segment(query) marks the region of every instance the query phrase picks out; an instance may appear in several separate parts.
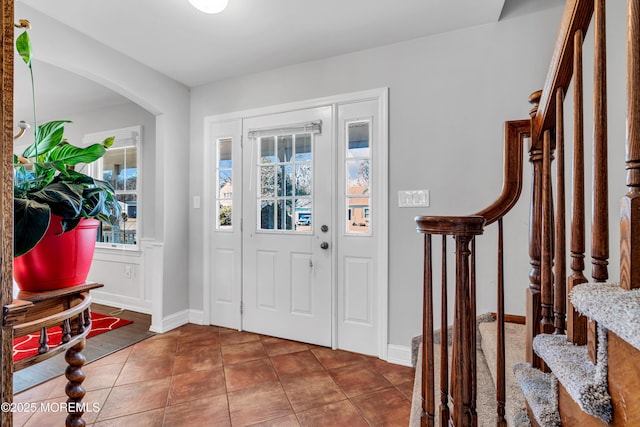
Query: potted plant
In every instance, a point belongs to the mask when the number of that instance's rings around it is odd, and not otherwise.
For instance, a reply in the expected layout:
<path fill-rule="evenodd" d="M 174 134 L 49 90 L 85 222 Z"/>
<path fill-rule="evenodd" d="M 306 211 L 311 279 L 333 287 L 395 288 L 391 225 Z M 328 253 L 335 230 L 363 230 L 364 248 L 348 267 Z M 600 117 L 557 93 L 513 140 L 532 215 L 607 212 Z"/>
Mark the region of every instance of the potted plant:
<path fill-rule="evenodd" d="M 70 121 L 58 120 L 38 125 L 36 119 L 35 96 L 33 96 L 34 122 L 34 140 L 23 152 L 21 156 L 14 156 L 14 279 L 22 290 L 44 290 L 77 285 L 86 279 L 93 255 L 99 221 L 116 225 L 122 210 L 116 198 L 114 189 L 108 182 L 97 179 L 74 169 L 77 165 L 87 165 L 101 158 L 114 141 L 113 137 L 84 148 L 69 144 L 64 137 L 64 126 Z M 33 91 L 32 47 L 27 31 L 30 27 L 27 21 L 20 21 L 26 30 L 16 39 L 16 50 L 29 68 Z M 57 272 L 63 276 L 55 278 L 56 270 L 63 270 Z M 76 271 L 78 267 L 85 271 Z"/>

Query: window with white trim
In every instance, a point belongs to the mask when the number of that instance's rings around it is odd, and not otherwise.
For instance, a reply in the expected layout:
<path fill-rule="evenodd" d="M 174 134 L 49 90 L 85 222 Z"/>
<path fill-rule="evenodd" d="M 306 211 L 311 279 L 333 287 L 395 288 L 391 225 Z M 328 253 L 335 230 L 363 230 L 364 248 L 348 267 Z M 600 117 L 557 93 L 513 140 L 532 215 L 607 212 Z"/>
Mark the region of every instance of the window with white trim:
<path fill-rule="evenodd" d="M 347 141 L 345 145 L 346 149 L 345 157 L 346 181 L 345 196 L 347 213 L 346 230 L 347 234 L 358 235 L 371 235 L 371 185 L 370 178 L 371 170 L 371 119 L 361 120 L 347 121 L 345 132 Z"/>
<path fill-rule="evenodd" d="M 137 249 L 140 235 L 141 222 L 140 217 L 141 161 L 141 126 L 125 128 L 85 135 L 82 142 L 86 146 L 101 141 L 110 136 L 114 136 L 114 142 L 103 157 L 90 165 L 89 173 L 94 177 L 109 182 L 115 190 L 117 199 L 122 209 L 122 213 L 117 225 L 113 226 L 102 222 L 99 228 L 96 247 L 118 248 L 125 249 Z"/>
<path fill-rule="evenodd" d="M 216 168 L 217 172 L 217 191 L 215 196 L 217 201 L 217 230 L 232 231 L 233 221 L 232 223 L 233 201 L 233 165 L 232 138 L 222 138 L 216 140 L 217 160 Z"/>

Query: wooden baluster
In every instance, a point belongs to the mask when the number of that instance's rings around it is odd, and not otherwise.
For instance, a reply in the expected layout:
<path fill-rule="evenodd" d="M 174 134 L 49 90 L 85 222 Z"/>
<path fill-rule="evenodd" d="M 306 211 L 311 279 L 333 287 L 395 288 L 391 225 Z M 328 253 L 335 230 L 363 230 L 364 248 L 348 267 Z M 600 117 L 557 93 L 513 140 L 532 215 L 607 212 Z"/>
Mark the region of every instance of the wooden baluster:
<path fill-rule="evenodd" d="M 42 327 L 40 332 L 39 345 L 38 352 L 39 354 L 43 354 L 49 351 L 48 340 L 48 335 L 46 327 Z"/>
<path fill-rule="evenodd" d="M 74 335 L 83 333 L 85 329 L 85 315 L 84 311 L 80 312 L 77 316 Z"/>
<path fill-rule="evenodd" d="M 88 307 L 84 312 L 84 327 L 86 328 L 90 327 L 91 323 L 91 314 L 90 307 Z"/>
<path fill-rule="evenodd" d="M 551 173 L 551 152 L 552 138 L 550 130 L 545 130 L 543 137 L 542 198 L 542 246 L 541 269 L 541 305 L 542 309 L 541 320 L 541 333 L 553 333 L 553 276 L 552 269 L 553 247 L 552 214 L 553 210 L 552 206 Z"/>
<path fill-rule="evenodd" d="M 440 408 L 439 419 L 441 427 L 448 427 L 450 418 L 449 408 L 448 367 L 449 360 L 448 351 L 448 315 L 447 276 L 447 235 L 442 235 L 442 275 L 441 298 L 441 311 L 440 350 Z"/>
<path fill-rule="evenodd" d="M 529 275 L 529 287 L 526 294 L 526 360 L 534 367 L 541 368 L 541 360 L 533 350 L 532 339 L 540 333 L 541 311 L 541 235 L 542 213 L 542 148 L 538 142 L 538 138 L 532 125 L 531 135 L 530 160 L 532 167 L 530 214 L 529 231 L 529 252 L 531 269 Z M 529 98 L 529 103 L 535 104 L 530 113 L 532 120 L 536 115 L 542 91 L 536 91 Z"/>
<path fill-rule="evenodd" d="M 596 0 L 594 6 L 594 121 L 593 166 L 593 189 L 592 264 L 592 277 L 597 282 L 603 282 L 608 279 L 609 235 L 608 228 L 608 181 L 607 158 L 607 103 L 606 80 L 606 46 L 605 13 L 605 0 Z"/>
<path fill-rule="evenodd" d="M 623 197 L 621 205 L 621 228 L 620 265 L 621 287 L 628 290 L 640 288 L 640 225 L 640 58 L 638 54 L 640 47 L 640 2 L 636 0 L 628 0 L 627 54 L 627 92 L 628 96 L 627 119 L 626 162 L 628 193 Z"/>
<path fill-rule="evenodd" d="M 471 346 L 473 350 L 473 356 L 471 360 L 472 367 L 471 372 L 471 387 L 472 385 L 471 412 L 473 417 L 472 424 L 474 426 L 478 424 L 476 407 L 477 395 L 477 357 L 474 356 L 477 348 L 477 324 L 476 301 L 476 288 L 477 284 L 476 277 L 476 241 L 474 236 L 470 243 L 470 257 L 469 262 L 470 280 L 469 291 L 470 313 L 468 320 L 468 327 L 470 332 Z"/>
<path fill-rule="evenodd" d="M 579 30 L 574 33 L 574 131 L 573 158 L 573 197 L 571 227 L 571 265 L 572 273 L 568 280 L 568 292 L 570 293 L 574 287 L 587 282 L 584 272 L 585 266 L 585 210 L 584 187 L 584 122 L 582 49 L 583 43 L 583 32 Z M 567 323 L 567 339 L 577 345 L 585 345 L 587 341 L 587 319 L 579 314 L 569 300 Z"/>
<path fill-rule="evenodd" d="M 507 422 L 505 416 L 506 395 L 505 376 L 505 343 L 504 338 L 505 334 L 504 303 L 504 275 L 503 252 L 503 223 L 502 218 L 498 220 L 498 267 L 497 290 L 497 364 L 496 381 L 497 419 L 496 423 L 498 427 L 507 427 Z"/>
<path fill-rule="evenodd" d="M 555 221 L 555 243 L 554 248 L 555 258 L 554 265 L 555 269 L 554 304 L 554 325 L 556 334 L 565 334 L 566 294 L 566 245 L 565 222 L 565 167 L 564 144 L 564 95 L 563 90 L 559 88 L 556 94 L 556 135 L 557 171 L 556 175 L 557 183 L 557 200 L 556 207 L 557 211 Z"/>
<path fill-rule="evenodd" d="M 71 328 L 70 321 L 69 319 L 65 319 L 63 324 L 62 331 L 62 337 L 61 341 L 62 343 L 66 343 L 70 341 L 71 339 Z"/>
<path fill-rule="evenodd" d="M 471 319 L 470 282 L 470 273 L 469 269 L 471 252 L 469 246 L 473 237 L 469 235 L 456 235 L 456 290 L 454 322 L 454 352 L 453 417 L 453 425 L 460 426 L 474 426 L 475 414 L 475 406 L 472 401 L 473 396 L 472 373 L 473 366 L 472 359 L 475 359 L 476 349 L 472 347 L 473 340 L 471 336 L 475 331 L 475 319 Z M 472 322 L 474 327 L 469 327 Z"/>
<path fill-rule="evenodd" d="M 595 0 L 594 5 L 594 130 L 593 155 L 593 191 L 592 246 L 592 277 L 597 282 L 605 282 L 608 278 L 609 236 L 608 223 L 608 187 L 607 122 L 606 58 L 606 25 L 605 0 Z M 596 325 L 589 325 L 587 332 L 588 355 L 591 361 L 596 364 L 597 356 L 597 329 Z"/>
<path fill-rule="evenodd" d="M 82 399 L 85 394 L 85 390 L 81 385 L 85 378 L 82 368 L 86 360 L 84 356 L 81 352 L 84 348 L 86 339 L 82 339 L 68 350 L 65 355 L 65 360 L 68 364 L 65 375 L 68 382 L 65 389 L 67 396 L 68 414 L 66 420 L 66 427 L 82 427 L 86 425 L 82 417 L 84 411 L 82 407 Z"/>
<path fill-rule="evenodd" d="M 432 268 L 432 263 L 431 234 L 425 234 L 424 247 L 424 280 L 423 305 L 422 357 L 422 394 L 423 398 L 422 405 L 423 413 L 421 419 L 421 426 L 426 427 L 433 427 L 435 420 L 435 402 L 434 381 L 435 383 L 434 360 L 433 325 Z"/>

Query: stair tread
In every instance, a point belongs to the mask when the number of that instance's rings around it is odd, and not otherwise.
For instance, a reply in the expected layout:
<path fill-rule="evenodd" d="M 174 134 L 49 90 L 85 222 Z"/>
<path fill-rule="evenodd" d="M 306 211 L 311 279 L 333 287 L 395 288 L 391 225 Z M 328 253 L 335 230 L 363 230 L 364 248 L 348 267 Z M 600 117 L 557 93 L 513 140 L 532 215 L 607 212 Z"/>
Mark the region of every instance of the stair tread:
<path fill-rule="evenodd" d="M 548 374 L 532 367 L 526 362 L 514 364 L 513 370 L 515 377 L 519 383 L 525 397 L 538 424 L 543 427 L 553 427 L 560 426 L 561 424 L 558 406 L 558 399 L 557 380 L 553 374 Z"/>
<path fill-rule="evenodd" d="M 585 283 L 573 288 L 570 296 L 572 304 L 581 314 L 594 320 L 626 341 L 640 351 L 640 289 L 630 290 L 621 289 L 618 284 L 592 283 Z"/>
<path fill-rule="evenodd" d="M 567 341 L 566 335 L 558 335 L 542 334 L 535 337 L 533 344 L 534 350 L 551 370 L 557 379 L 565 388 L 569 394 L 573 398 L 583 411 L 608 423 L 612 420 L 612 409 L 611 398 L 608 392 L 607 379 L 606 331 L 602 329 L 598 334 L 599 338 L 598 353 L 598 364 L 593 364 L 589 359 L 586 346 L 577 346 Z"/>
<path fill-rule="evenodd" d="M 516 420 L 524 418 L 521 416 L 526 413 L 525 398 L 512 371 L 512 367 L 517 363 L 525 360 L 525 341 L 526 333 L 524 325 L 512 323 L 505 323 L 505 337 L 508 337 L 505 343 L 505 383 L 507 395 L 506 410 L 506 416 L 509 423 L 517 426 L 530 425 L 527 418 L 526 423 Z M 478 327 L 481 337 L 481 344 L 482 350 L 486 358 L 494 387 L 496 386 L 497 336 L 496 321 L 478 323 Z"/>

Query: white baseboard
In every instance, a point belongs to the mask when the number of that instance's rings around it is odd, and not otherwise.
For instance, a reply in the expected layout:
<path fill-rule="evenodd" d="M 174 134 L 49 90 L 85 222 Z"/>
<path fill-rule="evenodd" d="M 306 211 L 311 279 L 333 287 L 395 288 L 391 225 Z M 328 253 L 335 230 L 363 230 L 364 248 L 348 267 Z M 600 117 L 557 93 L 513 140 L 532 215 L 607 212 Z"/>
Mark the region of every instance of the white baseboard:
<path fill-rule="evenodd" d="M 204 318 L 204 311 L 202 310 L 198 310 L 190 309 L 189 312 L 189 323 L 191 323 L 199 325 L 205 325 Z"/>
<path fill-rule="evenodd" d="M 146 314 L 151 314 L 151 306 L 150 301 L 144 301 L 133 298 L 125 297 L 113 294 L 97 291 L 91 291 L 92 303 L 100 304 L 123 309 Z"/>
<path fill-rule="evenodd" d="M 412 367 L 411 347 L 407 346 L 403 346 L 390 344 L 389 343 L 387 353 L 387 362 L 404 366 Z"/>
<path fill-rule="evenodd" d="M 153 322 L 149 330 L 156 333 L 164 333 L 186 324 L 189 323 L 190 318 L 189 315 L 189 310 L 183 310 L 163 318 L 160 322 Z"/>

